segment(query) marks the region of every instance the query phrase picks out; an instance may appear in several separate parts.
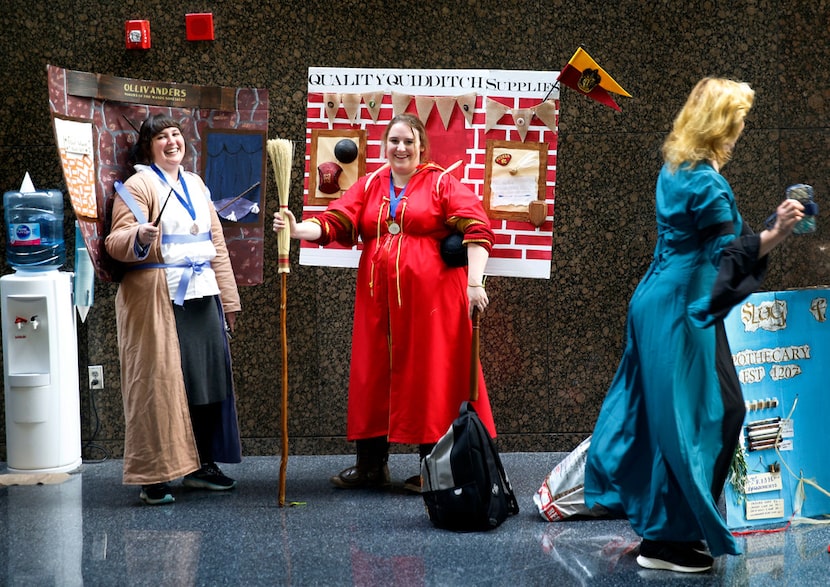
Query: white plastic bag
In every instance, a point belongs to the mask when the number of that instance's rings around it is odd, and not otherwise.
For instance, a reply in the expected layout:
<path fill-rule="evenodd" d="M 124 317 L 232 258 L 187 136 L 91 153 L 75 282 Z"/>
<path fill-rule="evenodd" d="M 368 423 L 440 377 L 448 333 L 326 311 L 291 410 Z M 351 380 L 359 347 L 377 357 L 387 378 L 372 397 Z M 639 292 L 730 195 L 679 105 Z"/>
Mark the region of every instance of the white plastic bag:
<path fill-rule="evenodd" d="M 560 521 L 575 516 L 601 517 L 608 514 L 604 507 L 598 505 L 590 509 L 585 505 L 584 494 L 584 477 L 586 460 L 591 437 L 589 436 L 561 461 L 554 468 L 547 476 L 542 485 L 533 498 L 541 516 L 548 521 Z"/>

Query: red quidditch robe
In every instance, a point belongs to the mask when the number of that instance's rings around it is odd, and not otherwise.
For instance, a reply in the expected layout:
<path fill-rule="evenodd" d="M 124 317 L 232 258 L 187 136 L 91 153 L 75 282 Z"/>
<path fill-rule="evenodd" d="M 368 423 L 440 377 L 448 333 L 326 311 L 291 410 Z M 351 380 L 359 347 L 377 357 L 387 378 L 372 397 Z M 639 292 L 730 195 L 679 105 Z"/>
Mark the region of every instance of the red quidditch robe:
<path fill-rule="evenodd" d="M 460 403 L 469 398 L 472 325 L 468 315 L 467 268 L 448 268 L 439 254 L 440 241 L 456 227 L 464 233 L 464 240 L 490 249 L 495 238 L 480 200 L 470 189 L 435 164 L 421 165 L 409 181 L 395 216 L 402 229 L 398 235 L 388 233 L 390 173 L 387 166 L 359 180 L 315 220 L 324 229 L 318 243 L 324 245 L 334 241 L 347 245 L 355 244 L 359 235 L 363 243 L 357 279 L 349 391 L 347 436 L 349 440 L 387 436 L 390 442 L 408 444 L 434 443 L 444 434 L 458 414 Z M 473 404 L 486 428 L 495 437 L 495 427 L 483 375 L 479 368 L 479 399 Z"/>

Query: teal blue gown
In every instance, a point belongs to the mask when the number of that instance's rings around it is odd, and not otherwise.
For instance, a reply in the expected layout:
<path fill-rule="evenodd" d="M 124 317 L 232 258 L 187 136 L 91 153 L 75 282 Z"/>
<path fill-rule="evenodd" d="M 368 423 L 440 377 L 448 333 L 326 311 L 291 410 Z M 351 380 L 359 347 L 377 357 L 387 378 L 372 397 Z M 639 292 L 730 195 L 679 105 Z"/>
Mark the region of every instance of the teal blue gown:
<path fill-rule="evenodd" d="M 691 168 L 683 166 L 673 173 L 664 165 L 657 182 L 656 203 L 658 234 L 652 263 L 629 301 L 624 355 L 603 404 L 592 438 L 585 471 L 586 506 L 602 505 L 611 512 L 627 518 L 638 535 L 651 540 L 688 541 L 705 539 L 713 556 L 741 553 L 717 506 L 746 411 L 722 321 L 731 308 L 759 287 L 766 272 L 766 258 L 758 259 L 760 238 L 745 227 L 728 182 L 706 162 Z"/>

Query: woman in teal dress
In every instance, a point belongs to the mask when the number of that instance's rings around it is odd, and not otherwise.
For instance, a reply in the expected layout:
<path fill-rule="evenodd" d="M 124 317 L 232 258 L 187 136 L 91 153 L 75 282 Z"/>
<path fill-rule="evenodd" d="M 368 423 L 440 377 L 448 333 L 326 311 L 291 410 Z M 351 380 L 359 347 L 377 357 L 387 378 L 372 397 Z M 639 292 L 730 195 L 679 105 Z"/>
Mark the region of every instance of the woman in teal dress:
<path fill-rule="evenodd" d="M 706 77 L 694 87 L 663 146 L 664 163 L 656 185 L 657 241 L 651 265 L 629 301 L 626 349 L 603 405 L 591 441 L 585 476 L 586 506 L 599 505 L 628 518 L 634 530 L 643 538 L 637 562 L 645 568 L 690 572 L 706 571 L 713 565 L 713 556 L 741 553 L 717 506 L 746 411 L 722 321 L 730 310 L 758 287 L 765 276 L 768 252 L 787 238 L 803 215 L 803 205 L 787 199 L 777 207 L 775 226 L 756 235 L 744 224 L 729 184 L 718 171 L 729 159 L 755 95 L 747 83 Z"/>

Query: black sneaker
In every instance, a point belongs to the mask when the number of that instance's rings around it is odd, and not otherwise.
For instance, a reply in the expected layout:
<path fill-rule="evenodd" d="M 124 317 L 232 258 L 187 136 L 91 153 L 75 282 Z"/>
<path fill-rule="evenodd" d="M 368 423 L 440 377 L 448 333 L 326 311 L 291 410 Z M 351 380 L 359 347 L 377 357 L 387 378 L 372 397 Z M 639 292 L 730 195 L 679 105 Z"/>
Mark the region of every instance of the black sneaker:
<path fill-rule="evenodd" d="M 159 505 L 172 503 L 176 500 L 172 495 L 170 486 L 166 483 L 161 483 L 157 484 L 147 485 L 142 486 L 140 497 L 144 502 L 150 505 Z"/>
<path fill-rule="evenodd" d="M 714 560 L 710 555 L 695 550 L 694 543 L 663 541 L 655 541 L 643 539 L 641 543 L 637 562 L 642 568 L 668 570 L 678 572 L 691 573 L 709 571 L 712 567 Z"/>
<path fill-rule="evenodd" d="M 216 491 L 224 491 L 232 489 L 236 487 L 237 482 L 229 477 L 225 476 L 215 463 L 206 463 L 198 470 L 185 476 L 183 480 L 183 485 L 192 488 L 206 489 Z"/>

